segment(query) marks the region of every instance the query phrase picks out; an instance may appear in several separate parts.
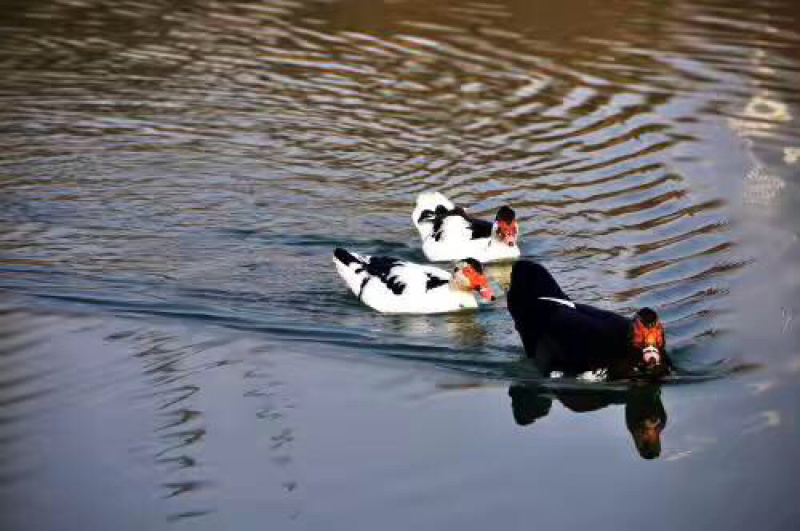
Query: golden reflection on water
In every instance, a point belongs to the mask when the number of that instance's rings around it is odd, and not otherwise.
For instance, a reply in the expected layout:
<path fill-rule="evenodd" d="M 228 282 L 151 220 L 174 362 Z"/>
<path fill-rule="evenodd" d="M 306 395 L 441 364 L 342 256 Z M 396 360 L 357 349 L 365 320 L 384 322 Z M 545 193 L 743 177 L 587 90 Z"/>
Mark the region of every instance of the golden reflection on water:
<path fill-rule="evenodd" d="M 471 314 L 383 318 L 364 310 L 338 282 L 329 259 L 333 246 L 422 260 L 409 215 L 418 192 L 438 188 L 477 215 L 487 216 L 501 204 L 512 203 L 521 220 L 523 254 L 548 264 L 573 298 L 625 312 L 642 305 L 658 306 L 668 326 L 669 340 L 689 367 L 703 367 L 738 356 L 773 368 L 739 397 L 732 381 L 703 391 L 732 395 L 726 413 L 747 411 L 732 422 L 688 389 L 674 395 L 661 463 L 708 459 L 724 441 L 769 440 L 792 429 L 787 375 L 796 374 L 797 274 L 798 73 L 800 69 L 800 15 L 794 2 L 668 2 L 573 0 L 560 2 L 490 1 L 189 2 L 56 0 L 21 2 L 0 14 L 0 139 L 0 288 L 47 306 L 243 329 L 321 355 L 334 346 L 364 360 L 393 356 L 506 378 L 521 375 L 520 344 L 502 306 Z M 294 452 L 303 446 L 303 424 L 292 417 L 300 403 L 263 356 L 238 374 L 239 350 L 172 339 L 145 326 L 132 337 L 108 337 L 110 343 L 129 341 L 135 366 L 83 362 L 86 376 L 43 358 L 31 336 L 10 334 L 1 346 L 6 379 L 0 382 L 0 399 L 20 414 L 2 419 L 0 445 L 25 457 L 0 473 L 8 486 L 26 474 L 23 419 L 64 396 L 122 403 L 112 392 L 87 389 L 114 374 L 112 391 L 138 390 L 134 418 L 156 419 L 142 454 L 157 465 L 154 482 L 175 504 L 173 519 L 206 515 L 214 509 L 206 496 L 223 488 L 205 452 L 219 443 L 252 450 L 237 429 L 255 437 L 273 475 L 264 487 L 277 499 L 305 488 Z M 36 323 L 52 345 L 78 333 L 55 319 Z M 251 477 L 235 451 L 212 451 L 221 469 Z M 507 290 L 509 266 L 488 267 L 492 280 Z M 88 387 L 51 388 L 49 377 Z M 550 413 L 548 420 L 567 430 L 573 425 Z M 540 425 L 532 437 L 553 436 Z"/>

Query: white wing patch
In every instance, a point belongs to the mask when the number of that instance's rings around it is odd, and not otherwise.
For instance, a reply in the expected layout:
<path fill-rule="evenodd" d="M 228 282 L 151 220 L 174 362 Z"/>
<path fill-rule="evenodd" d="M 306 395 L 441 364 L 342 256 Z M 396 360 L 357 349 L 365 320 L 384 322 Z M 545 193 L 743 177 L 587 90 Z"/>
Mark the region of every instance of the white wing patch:
<path fill-rule="evenodd" d="M 539 297 L 538 299 L 542 300 L 546 300 L 558 303 L 576 310 L 576 306 L 573 302 L 563 299 L 551 297 Z"/>

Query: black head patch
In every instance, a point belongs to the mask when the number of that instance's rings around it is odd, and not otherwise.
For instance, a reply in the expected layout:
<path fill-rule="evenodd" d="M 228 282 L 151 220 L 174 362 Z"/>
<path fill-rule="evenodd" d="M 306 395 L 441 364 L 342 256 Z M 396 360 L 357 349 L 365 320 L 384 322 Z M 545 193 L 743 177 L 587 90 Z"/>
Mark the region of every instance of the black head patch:
<path fill-rule="evenodd" d="M 498 211 L 496 217 L 496 221 L 502 221 L 506 223 L 512 223 L 515 219 L 515 214 L 514 210 L 510 207 L 504 204 Z"/>
<path fill-rule="evenodd" d="M 483 268 L 480 262 L 473 258 L 467 258 L 462 261 L 464 262 L 475 269 L 479 274 L 483 274 Z"/>
<path fill-rule="evenodd" d="M 649 327 L 656 323 L 658 320 L 658 315 L 652 308 L 646 307 L 639 310 L 636 315 L 643 324 Z"/>

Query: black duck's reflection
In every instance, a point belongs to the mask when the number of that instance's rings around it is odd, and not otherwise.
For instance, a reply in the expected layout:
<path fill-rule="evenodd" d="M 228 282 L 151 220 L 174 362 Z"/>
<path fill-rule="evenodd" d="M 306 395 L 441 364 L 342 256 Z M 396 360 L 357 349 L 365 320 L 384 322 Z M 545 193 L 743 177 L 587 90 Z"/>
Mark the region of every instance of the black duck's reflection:
<path fill-rule="evenodd" d="M 653 459 L 659 457 L 661 450 L 661 433 L 667 424 L 667 415 L 661 400 L 660 385 L 636 385 L 624 391 L 568 390 L 555 390 L 538 386 L 514 384 L 509 387 L 513 417 L 518 425 L 526 426 L 545 416 L 550 412 L 553 400 L 558 400 L 566 408 L 577 413 L 593 411 L 615 404 L 625 404 L 625 424 L 632 436 L 639 455 L 645 459 Z"/>

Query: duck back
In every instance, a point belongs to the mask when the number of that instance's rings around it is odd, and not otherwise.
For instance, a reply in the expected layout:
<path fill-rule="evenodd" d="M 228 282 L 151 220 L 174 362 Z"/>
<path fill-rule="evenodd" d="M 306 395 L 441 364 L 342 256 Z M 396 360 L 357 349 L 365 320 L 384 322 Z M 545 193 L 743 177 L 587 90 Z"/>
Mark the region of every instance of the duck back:
<path fill-rule="evenodd" d="M 629 352 L 627 341 L 631 320 L 616 313 L 571 301 L 548 271 L 538 263 L 527 261 L 516 262 L 512 271 L 510 287 L 507 300 L 509 309 L 523 343 L 527 355 L 535 359 L 540 368 L 546 373 L 555 370 L 573 374 L 605 368 L 617 372 L 617 368 L 625 365 Z"/>
<path fill-rule="evenodd" d="M 535 356 L 547 360 L 554 369 L 570 374 L 576 374 L 606 368 L 618 373 L 617 367 L 623 365 L 628 356 L 629 350 L 626 341 L 630 324 L 628 319 L 614 313 L 582 304 L 576 304 L 574 308 L 559 305 L 552 312 L 539 333 L 538 344 L 531 345 Z M 543 304 L 554 305 L 558 303 L 543 300 Z"/>

